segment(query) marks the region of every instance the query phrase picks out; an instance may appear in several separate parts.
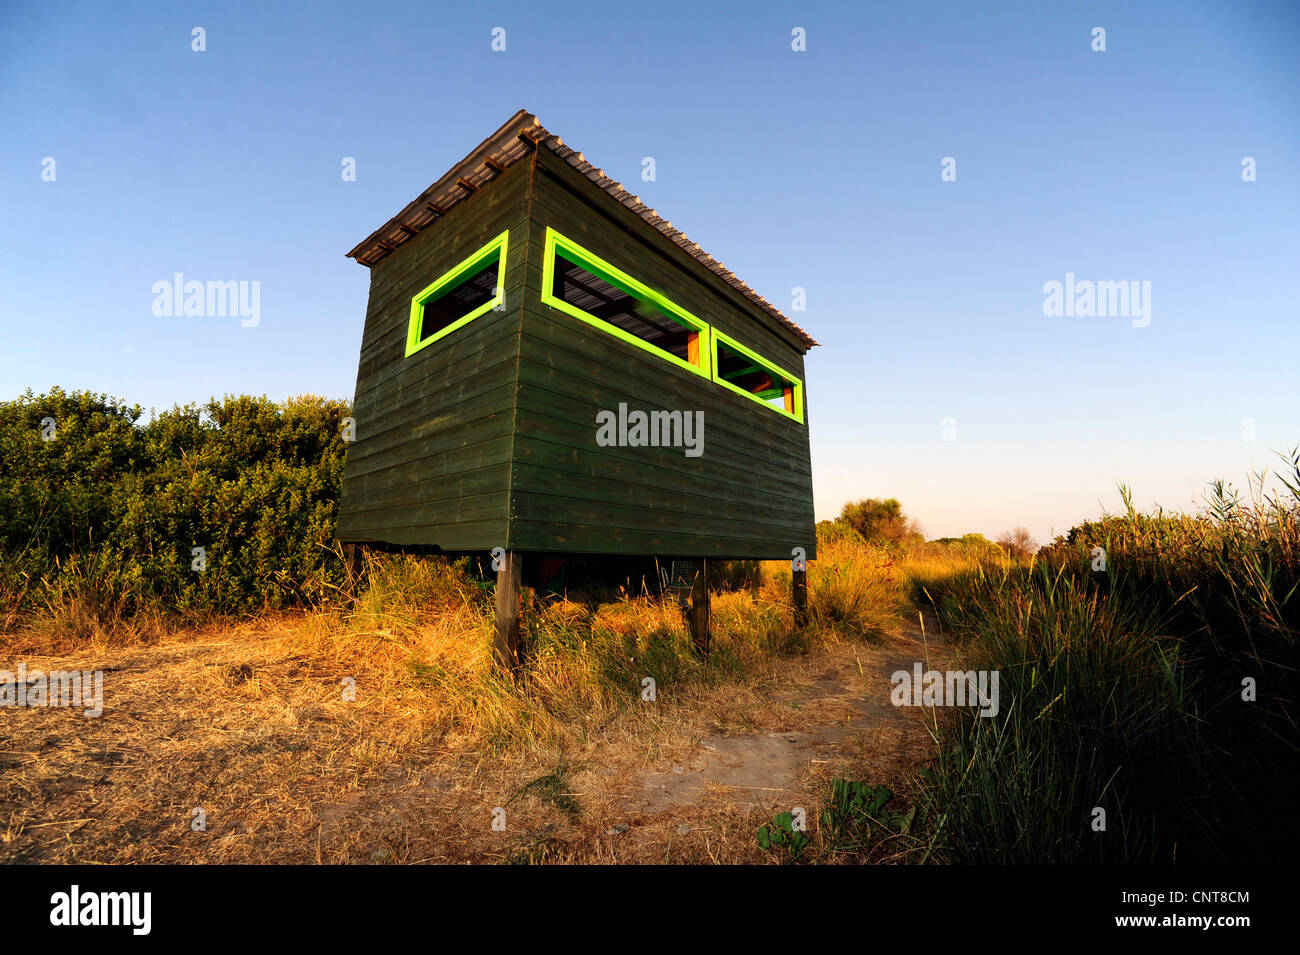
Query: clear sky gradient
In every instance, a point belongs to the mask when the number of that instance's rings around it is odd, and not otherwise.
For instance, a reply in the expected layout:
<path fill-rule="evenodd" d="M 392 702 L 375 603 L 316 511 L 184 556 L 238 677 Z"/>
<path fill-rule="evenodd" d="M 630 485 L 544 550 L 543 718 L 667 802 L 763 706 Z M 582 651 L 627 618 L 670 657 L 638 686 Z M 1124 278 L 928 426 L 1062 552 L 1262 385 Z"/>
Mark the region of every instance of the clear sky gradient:
<path fill-rule="evenodd" d="M 343 256 L 522 106 L 647 202 L 823 343 L 808 356 L 807 375 L 817 517 L 834 517 L 848 498 L 896 495 L 931 537 L 1025 525 L 1041 540 L 1119 503 L 1116 482 L 1133 484 L 1139 505 L 1191 506 L 1216 476 L 1238 481 L 1300 439 L 1300 3 L 739 3 L 730 10 L 704 3 L 334 4 L 71 4 L 1 2 L 0 24 L 0 399 L 57 386 L 106 392 L 157 409 L 228 393 L 353 395 L 369 272 Z M 261 324 L 244 329 L 237 318 L 155 317 L 152 285 L 179 272 L 192 279 L 261 282 Z M 1079 280 L 1151 282 L 1150 325 L 1136 328 L 1127 317 L 1045 317 L 1043 285 L 1070 273 Z M 807 311 L 791 311 L 792 288 L 807 289 Z M 940 181 L 943 157 L 956 159 L 956 182 Z M 341 180 L 342 157 L 356 158 L 356 182 Z M 806 29 L 807 52 L 791 50 L 792 28 Z M 640 180 L 644 156 L 655 157 L 657 181 Z M 495 26 L 506 28 L 506 52 L 490 49 Z M 206 30 L 206 52 L 191 50 L 193 27 Z M 1242 181 L 1242 158 L 1255 159 L 1257 181 Z M 1106 52 L 1091 49 L 1096 26 L 1106 28 Z M 42 180 L 44 158 L 55 159 L 55 181 Z"/>

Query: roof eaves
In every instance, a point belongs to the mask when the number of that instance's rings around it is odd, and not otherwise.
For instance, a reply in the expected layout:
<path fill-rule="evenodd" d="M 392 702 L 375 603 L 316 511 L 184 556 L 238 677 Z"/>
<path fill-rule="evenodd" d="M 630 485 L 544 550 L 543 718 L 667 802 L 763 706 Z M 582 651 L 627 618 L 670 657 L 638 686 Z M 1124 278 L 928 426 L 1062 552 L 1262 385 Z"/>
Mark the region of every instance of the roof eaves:
<path fill-rule="evenodd" d="M 540 146 L 547 148 L 659 232 L 794 334 L 810 349 L 818 344 L 811 336 L 714 258 L 616 181 L 587 161 L 584 155 L 565 145 L 562 139 L 546 130 L 532 113 L 520 109 L 509 120 L 395 216 L 346 254 L 364 265 L 371 266 L 433 223 L 450 209 Z"/>

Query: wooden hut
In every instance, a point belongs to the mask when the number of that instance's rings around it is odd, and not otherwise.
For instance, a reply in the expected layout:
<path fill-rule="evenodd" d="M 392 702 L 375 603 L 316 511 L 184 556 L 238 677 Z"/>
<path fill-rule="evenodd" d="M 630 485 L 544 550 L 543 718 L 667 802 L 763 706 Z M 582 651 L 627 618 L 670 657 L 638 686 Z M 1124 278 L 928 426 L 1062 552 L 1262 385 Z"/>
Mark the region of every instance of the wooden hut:
<path fill-rule="evenodd" d="M 696 628 L 707 632 L 707 561 L 720 558 L 813 559 L 816 547 L 803 355 L 817 342 L 710 255 L 521 110 L 424 192 L 347 254 L 370 269 L 370 290 L 354 399 L 355 438 L 348 452 L 337 535 L 344 544 L 436 548 L 449 553 L 495 551 L 498 567 L 498 650 L 509 659 L 517 652 L 519 575 L 525 555 L 655 555 L 694 567 Z"/>

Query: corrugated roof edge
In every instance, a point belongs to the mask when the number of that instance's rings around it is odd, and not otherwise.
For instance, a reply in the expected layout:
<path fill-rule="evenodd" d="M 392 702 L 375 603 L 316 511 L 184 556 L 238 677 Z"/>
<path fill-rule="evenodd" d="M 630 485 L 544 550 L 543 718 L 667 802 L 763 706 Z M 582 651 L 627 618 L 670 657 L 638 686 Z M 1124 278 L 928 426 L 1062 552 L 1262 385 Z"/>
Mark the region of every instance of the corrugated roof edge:
<path fill-rule="evenodd" d="M 727 283 L 797 336 L 809 348 L 819 345 L 811 336 L 724 266 L 623 187 L 542 126 L 536 116 L 521 109 L 495 132 L 391 219 L 348 252 L 348 256 L 369 268 L 435 222 L 453 206 L 466 198 L 539 146 L 543 146 L 561 158 Z"/>

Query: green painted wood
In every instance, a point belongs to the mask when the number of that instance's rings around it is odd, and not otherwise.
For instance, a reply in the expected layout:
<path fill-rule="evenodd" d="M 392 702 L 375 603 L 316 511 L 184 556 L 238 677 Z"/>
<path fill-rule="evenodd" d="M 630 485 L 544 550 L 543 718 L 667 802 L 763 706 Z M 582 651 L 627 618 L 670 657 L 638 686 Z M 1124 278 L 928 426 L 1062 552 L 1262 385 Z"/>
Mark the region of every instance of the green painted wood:
<path fill-rule="evenodd" d="M 615 233 L 623 233 L 633 268 L 609 256 L 601 256 L 647 283 L 669 295 L 682 306 L 743 341 L 753 336 L 758 350 L 781 363 L 783 357 L 763 336 L 771 335 L 793 358 L 803 355 L 803 344 L 794 334 L 662 234 L 618 202 L 560 158 L 542 152 L 534 179 L 531 200 L 534 223 L 541 223 L 543 228 L 532 232 L 531 241 L 543 242 L 545 225 L 549 223 L 592 251 L 599 251 L 583 239 L 584 235 L 604 247 L 614 247 L 618 241 Z M 563 218 L 569 218 L 571 235 L 554 220 Z M 716 313 L 712 318 L 702 311 Z"/>
<path fill-rule="evenodd" d="M 464 520 L 459 523 L 418 524 L 412 523 L 387 531 L 383 538 L 363 538 L 360 542 L 379 542 L 392 545 L 415 547 L 439 547 L 448 552 L 462 552 L 490 550 L 482 545 L 481 541 L 495 541 L 504 542 L 507 534 L 507 522 L 503 519 L 485 521 Z M 502 542 L 491 546 L 505 546 Z"/>
<path fill-rule="evenodd" d="M 382 360 L 398 349 L 405 356 L 405 337 L 411 299 L 432 281 L 507 227 L 511 232 L 507 260 L 507 288 L 517 282 L 516 274 L 523 266 L 526 253 L 524 245 L 527 179 L 518 176 L 513 169 L 499 181 L 487 186 L 475 200 L 457 205 L 447 217 L 413 238 L 374 266 L 367 313 L 367 333 L 362 340 L 361 359 L 362 365 L 376 358 Z M 391 333 L 401 328 L 400 342 L 395 345 Z M 508 312 L 519 303 L 506 302 Z M 487 205 L 478 205 L 483 199 L 492 199 Z"/>
<path fill-rule="evenodd" d="M 435 344 L 446 348 L 430 346 L 410 357 L 399 356 L 401 360 L 393 360 L 391 350 L 386 360 L 373 359 L 362 363 L 364 373 L 362 387 L 357 393 L 357 399 L 383 401 L 396 390 L 411 387 L 413 382 L 423 384 L 431 379 L 421 370 L 427 368 L 432 372 L 446 368 L 453 379 L 474 375 L 495 362 L 513 360 L 517 354 L 518 308 L 502 313 L 490 313 L 477 318 L 464 328 L 466 335 L 453 334 Z M 404 324 L 399 327 L 393 326 L 386 334 L 391 337 L 401 336 L 405 340 L 406 328 Z M 432 383 L 436 387 L 441 379 L 434 378 Z"/>
<path fill-rule="evenodd" d="M 454 477 L 441 480 L 410 482 L 406 484 L 393 483 L 382 490 L 366 496 L 364 506 L 355 510 L 356 515 L 369 517 L 376 527 L 391 527 L 394 518 L 408 519 L 421 523 L 436 523 L 443 514 L 458 519 L 489 520 L 500 514 L 498 478 L 487 468 L 464 472 Z"/>
<path fill-rule="evenodd" d="M 572 169 L 543 151 L 535 168 L 523 162 L 374 266 L 354 402 L 359 439 L 348 451 L 339 538 L 481 551 L 497 546 L 526 551 L 787 559 L 796 545 L 815 557 L 811 470 L 807 427 L 540 302 L 545 229 L 550 225 L 796 376 L 806 381 L 801 342 L 775 320 Z M 505 312 L 486 314 L 408 359 L 404 350 L 410 296 L 504 228 L 510 228 Z M 646 411 L 704 411 L 704 455 L 688 459 L 681 448 L 602 448 L 596 444 L 596 413 L 620 404 Z"/>
<path fill-rule="evenodd" d="M 567 324 L 561 324 L 551 315 L 542 315 L 528 326 L 529 344 L 521 353 L 520 383 L 571 398 L 580 395 L 590 402 L 605 400 L 611 393 L 636 397 L 635 407 L 687 408 L 710 411 L 728 433 L 740 433 L 746 446 L 772 445 L 783 450 L 799 445 L 806 437 L 804 426 L 693 373 L 670 365 L 672 376 L 666 374 L 659 359 L 644 350 L 620 342 L 615 349 L 601 331 L 565 315 Z"/>
<path fill-rule="evenodd" d="M 506 435 L 457 449 L 455 455 L 436 450 L 418 457 L 407 454 L 401 464 L 383 466 L 365 472 L 359 468 L 350 476 L 352 494 L 378 493 L 391 484 L 446 480 L 463 473 L 470 473 L 502 465 L 510 466 L 513 434 Z"/>
<path fill-rule="evenodd" d="M 594 476 L 577 474 L 573 469 L 515 462 L 513 474 L 513 489 L 516 497 L 533 494 L 572 499 L 577 489 L 588 506 L 625 505 L 648 512 L 656 519 L 676 520 L 694 517 L 702 520 L 716 518 L 725 523 L 730 531 L 743 530 L 739 537 L 752 533 L 780 533 L 804 517 L 803 510 L 794 506 L 769 504 L 760 510 L 754 508 L 752 494 L 747 501 L 738 497 L 730 500 L 699 493 L 701 483 L 697 482 L 688 490 L 670 489 L 650 483 L 636 482 L 630 487 L 614 478 L 615 468 L 603 469 Z M 620 462 L 629 468 L 635 468 L 636 462 Z"/>
<path fill-rule="evenodd" d="M 639 492 L 659 498 L 697 498 L 716 502 L 720 508 L 732 503 L 752 509 L 757 496 L 762 496 L 770 510 L 799 520 L 806 514 L 803 498 L 795 493 L 795 485 L 791 482 L 782 487 L 782 495 L 772 493 L 769 480 L 749 473 L 744 468 L 727 465 L 727 476 L 719 477 L 720 468 L 699 458 L 657 457 L 642 454 L 643 448 L 591 447 L 586 450 L 533 433 L 533 440 L 521 443 L 514 459 L 517 489 L 527 490 L 528 484 L 518 478 L 524 467 L 546 468 L 560 473 L 583 488 L 594 487 L 603 482 L 611 482 L 620 488 L 634 484 Z M 531 424 L 535 419 L 521 411 L 519 421 L 521 429 L 532 432 Z"/>
<path fill-rule="evenodd" d="M 522 286 L 527 250 L 527 198 L 530 175 L 526 164 L 513 168 L 373 267 L 354 403 L 358 440 L 349 448 L 336 536 L 340 539 L 475 550 L 500 546 L 506 538 Z M 428 284 L 504 229 L 508 229 L 506 310 L 487 313 L 407 359 L 405 349 L 411 299 Z"/>
<path fill-rule="evenodd" d="M 770 537 L 748 539 L 734 538 L 702 537 L 688 530 L 657 532 L 616 527 L 592 527 L 586 524 L 541 521 L 518 517 L 510 521 L 511 546 L 522 550 L 546 553 L 562 553 L 671 555 L 678 557 L 713 557 L 721 559 L 789 559 L 792 547 L 803 546 L 812 555 L 812 547 L 797 538 L 777 542 Z"/>
<path fill-rule="evenodd" d="M 562 172 L 556 177 L 537 175 L 534 183 L 521 341 L 517 427 L 511 501 L 511 547 L 530 549 L 788 559 L 794 545 L 816 554 L 807 427 L 540 302 L 542 238 L 550 225 L 797 376 L 805 378 L 802 355 L 787 339 L 736 306 L 732 290 L 713 275 L 709 284 L 700 283 L 692 269 L 654 246 L 658 233 L 645 223 L 620 221 L 621 206 L 608 210 L 581 197 L 584 186 Z M 686 459 L 682 448 L 602 448 L 596 444 L 596 412 L 617 409 L 621 401 L 631 409 L 704 412 L 704 454 Z"/>
<path fill-rule="evenodd" d="M 498 436 L 513 434 L 513 416 L 508 403 L 513 402 L 516 386 L 507 378 L 499 381 L 494 378 L 481 391 L 467 396 L 459 403 L 451 404 L 433 395 L 413 407 L 401 406 L 402 413 L 385 413 L 373 418 L 358 419 L 358 447 L 349 451 L 349 462 L 358 473 L 373 471 L 394 453 L 406 458 L 413 454 L 448 453 Z"/>

